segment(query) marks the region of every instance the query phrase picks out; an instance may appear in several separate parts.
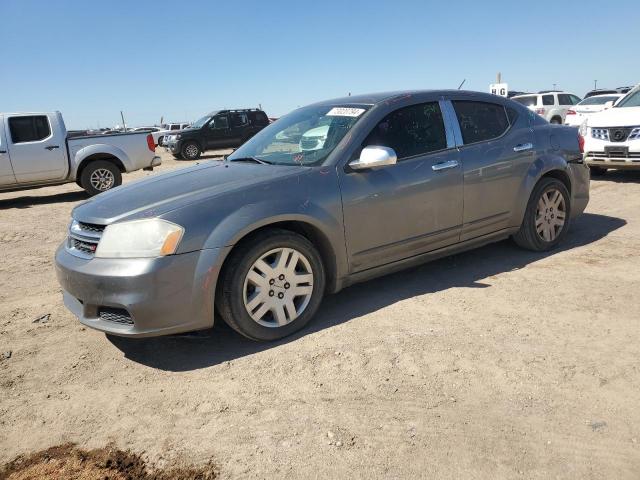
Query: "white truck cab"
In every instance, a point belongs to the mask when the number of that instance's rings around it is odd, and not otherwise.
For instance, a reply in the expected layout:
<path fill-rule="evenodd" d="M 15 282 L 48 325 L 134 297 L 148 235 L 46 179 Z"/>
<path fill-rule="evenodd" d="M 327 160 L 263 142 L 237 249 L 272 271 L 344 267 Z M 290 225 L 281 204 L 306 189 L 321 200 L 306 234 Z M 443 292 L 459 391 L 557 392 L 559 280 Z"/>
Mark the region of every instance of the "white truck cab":
<path fill-rule="evenodd" d="M 92 195 L 120 185 L 122 173 L 143 169 L 150 169 L 160 164 L 160 157 L 155 155 L 155 145 L 151 134 L 147 132 L 138 132 L 104 135 L 69 136 L 60 111 L 50 113 L 0 113 L 0 191 L 15 190 L 66 183 L 74 181 Z"/>
<path fill-rule="evenodd" d="M 605 173 L 607 169 L 629 169 L 640 170 L 640 84 L 633 89 L 612 108 L 589 116 L 580 127 L 579 131 L 584 141 L 584 154 L 585 162 L 591 169 L 592 174 L 597 175 Z"/>

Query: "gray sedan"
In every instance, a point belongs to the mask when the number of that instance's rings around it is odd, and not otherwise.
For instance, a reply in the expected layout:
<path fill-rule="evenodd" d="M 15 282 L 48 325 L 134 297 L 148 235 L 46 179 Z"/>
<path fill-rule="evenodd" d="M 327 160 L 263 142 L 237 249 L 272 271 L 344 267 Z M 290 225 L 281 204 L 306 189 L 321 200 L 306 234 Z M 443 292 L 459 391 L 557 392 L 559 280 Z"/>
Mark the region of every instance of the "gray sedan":
<path fill-rule="evenodd" d="M 56 252 L 56 269 L 67 307 L 87 326 L 120 336 L 152 336 L 209 328 L 218 316 L 238 332 L 254 340 L 275 340 L 301 329 L 315 316 L 324 295 L 364 280 L 447 255 L 511 237 L 524 248 L 541 252 L 554 248 L 566 237 L 571 220 L 585 209 L 589 195 L 589 172 L 582 159 L 577 129 L 552 125 L 515 102 L 487 94 L 458 91 L 409 91 L 341 98 L 301 108 L 272 123 L 222 162 L 210 162 L 133 183 L 99 195 L 74 209 L 68 237 Z M 301 145 L 313 136 L 314 148 Z M 293 140 L 282 132 L 299 132 Z"/>

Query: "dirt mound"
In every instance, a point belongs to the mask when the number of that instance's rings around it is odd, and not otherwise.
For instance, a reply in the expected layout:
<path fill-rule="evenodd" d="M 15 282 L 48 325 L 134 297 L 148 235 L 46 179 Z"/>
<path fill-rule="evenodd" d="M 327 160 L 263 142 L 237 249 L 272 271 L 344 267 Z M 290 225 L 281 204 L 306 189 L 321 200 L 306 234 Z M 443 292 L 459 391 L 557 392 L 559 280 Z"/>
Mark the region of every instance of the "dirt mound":
<path fill-rule="evenodd" d="M 87 451 L 77 448 L 73 443 L 57 446 L 26 456 L 21 456 L 0 467 L 0 480 L 52 480 L 56 479 L 83 480 L 103 479 L 108 480 L 211 480 L 217 477 L 216 469 L 212 464 L 201 469 L 185 468 L 149 471 L 144 461 L 140 456 L 129 451 L 123 451 L 109 446 L 104 448 Z"/>

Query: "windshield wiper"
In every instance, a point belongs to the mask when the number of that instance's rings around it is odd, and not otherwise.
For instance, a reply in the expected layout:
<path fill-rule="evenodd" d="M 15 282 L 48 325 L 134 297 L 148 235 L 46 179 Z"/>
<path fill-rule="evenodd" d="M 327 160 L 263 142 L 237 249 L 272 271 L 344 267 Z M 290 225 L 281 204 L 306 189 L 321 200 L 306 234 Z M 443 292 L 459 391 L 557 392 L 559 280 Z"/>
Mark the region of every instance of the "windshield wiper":
<path fill-rule="evenodd" d="M 236 158 L 228 160 L 231 162 L 252 162 L 262 164 L 267 164 L 272 165 L 273 163 L 269 161 L 255 157 L 243 157 L 239 158 Z"/>

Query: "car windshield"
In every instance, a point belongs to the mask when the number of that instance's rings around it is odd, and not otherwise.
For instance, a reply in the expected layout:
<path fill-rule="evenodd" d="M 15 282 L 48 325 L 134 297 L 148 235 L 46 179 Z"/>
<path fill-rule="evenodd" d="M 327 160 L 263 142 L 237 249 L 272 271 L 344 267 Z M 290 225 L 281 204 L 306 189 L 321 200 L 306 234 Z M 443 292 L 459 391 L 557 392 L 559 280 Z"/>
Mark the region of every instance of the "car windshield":
<path fill-rule="evenodd" d="M 207 115 L 199 119 L 191 125 L 190 129 L 191 128 L 197 129 L 203 127 L 211 118 L 212 117 Z"/>
<path fill-rule="evenodd" d="M 616 106 L 616 108 L 627 107 L 636 107 L 640 106 L 640 88 L 636 89 L 636 90 L 631 92 L 620 101 Z"/>
<path fill-rule="evenodd" d="M 369 105 L 351 105 L 310 106 L 296 110 L 278 120 L 262 130 L 250 140 L 228 157 L 228 161 L 237 161 L 249 159 L 271 164 L 288 165 L 318 165 L 324 161 L 355 124 L 371 106 Z"/>
<path fill-rule="evenodd" d="M 610 101 L 615 101 L 620 97 L 613 95 L 611 96 L 604 96 L 590 97 L 585 99 L 578 104 L 582 106 L 585 105 L 601 105 L 606 103 Z"/>
<path fill-rule="evenodd" d="M 515 97 L 511 99 L 523 105 L 528 107 L 531 106 L 536 106 L 537 102 L 537 97 L 538 96 L 535 95 L 531 96 Z"/>

